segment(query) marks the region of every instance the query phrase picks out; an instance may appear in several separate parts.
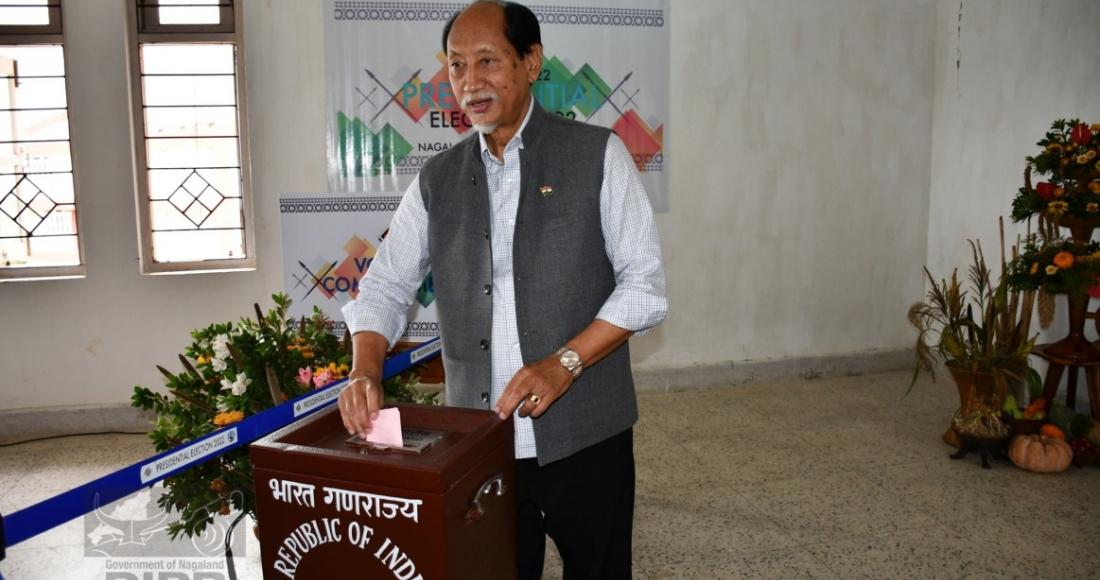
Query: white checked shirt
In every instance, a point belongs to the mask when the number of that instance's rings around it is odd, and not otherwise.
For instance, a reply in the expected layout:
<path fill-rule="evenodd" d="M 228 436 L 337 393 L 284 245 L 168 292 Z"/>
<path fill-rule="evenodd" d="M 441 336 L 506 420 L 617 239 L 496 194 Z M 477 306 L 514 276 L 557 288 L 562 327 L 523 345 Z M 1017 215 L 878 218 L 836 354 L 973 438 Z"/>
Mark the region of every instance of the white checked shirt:
<path fill-rule="evenodd" d="M 614 268 L 617 286 L 596 317 L 621 328 L 641 334 L 662 321 L 667 311 L 666 284 L 658 236 L 650 204 L 632 158 L 620 139 L 613 133 L 608 140 L 604 164 L 604 179 L 600 194 L 601 220 L 606 252 Z M 429 267 L 427 231 L 428 219 L 417 179 L 408 187 L 392 221 L 389 232 L 359 286 L 358 298 L 342 308 L 350 332 L 375 331 L 386 337 L 394 345 L 404 332 L 408 310 Z M 523 365 L 516 320 L 512 262 L 513 235 L 520 194 L 520 151 L 523 147 L 521 135 L 531 114 L 532 103 L 522 124 L 503 152 L 503 161 L 492 156 L 483 135 L 479 135 L 490 195 L 493 302 L 492 344 L 492 404 L 496 403 L 513 376 Z M 532 419 L 515 416 L 515 454 L 517 459 L 537 457 Z"/>

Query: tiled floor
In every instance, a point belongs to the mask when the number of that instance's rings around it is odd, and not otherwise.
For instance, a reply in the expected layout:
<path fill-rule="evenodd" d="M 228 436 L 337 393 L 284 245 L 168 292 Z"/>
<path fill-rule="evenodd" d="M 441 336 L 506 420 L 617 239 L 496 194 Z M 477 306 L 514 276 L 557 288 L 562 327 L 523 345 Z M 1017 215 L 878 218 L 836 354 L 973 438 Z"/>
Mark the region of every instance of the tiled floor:
<path fill-rule="evenodd" d="M 900 398 L 909 374 L 899 373 L 639 395 L 643 416 L 635 431 L 638 478 L 634 553 L 636 578 L 1027 578 L 1080 579 L 1100 577 L 1100 467 L 1090 467 L 1052 476 L 1030 474 L 998 461 L 991 470 L 979 470 L 976 459 L 948 461 L 949 449 L 939 440 L 957 400 L 949 376 L 934 384 L 924 380 L 907 399 Z M 0 448 L 0 512 L 10 512 L 146 456 L 151 450 L 143 436 L 75 437 Z M 12 548 L 0 569 L 6 579 L 106 579 L 107 560 L 83 556 L 83 526 L 78 520 Z M 258 578 L 258 546 L 244 530 L 249 543 L 237 569 L 240 578 Z M 561 578 L 560 561 L 551 553 L 546 578 Z"/>

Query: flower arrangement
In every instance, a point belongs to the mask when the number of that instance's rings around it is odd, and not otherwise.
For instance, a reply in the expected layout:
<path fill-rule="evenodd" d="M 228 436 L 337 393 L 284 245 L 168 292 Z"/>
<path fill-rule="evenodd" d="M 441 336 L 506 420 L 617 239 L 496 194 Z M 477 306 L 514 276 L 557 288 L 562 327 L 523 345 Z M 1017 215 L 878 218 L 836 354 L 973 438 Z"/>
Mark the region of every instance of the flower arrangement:
<path fill-rule="evenodd" d="M 1031 234 L 1025 240 L 1023 251 L 1011 264 L 1008 279 L 1013 288 L 1025 290 L 1042 290 L 1049 294 L 1069 293 L 1083 291 L 1093 286 L 1100 271 L 1100 244 L 1093 242 L 1083 244 L 1067 239 L 1058 239 L 1043 241 L 1035 234 Z"/>
<path fill-rule="evenodd" d="M 158 453 L 237 422 L 284 401 L 348 376 L 350 360 L 350 336 L 342 341 L 332 334 L 332 322 L 316 307 L 311 316 L 296 321 L 287 317 L 290 299 L 281 293 L 271 296 L 275 306 L 265 314 L 256 303 L 255 318 L 242 318 L 238 323 L 216 323 L 192 332 L 192 341 L 178 358 L 184 370 L 177 374 L 157 365 L 166 380 L 167 395 L 136 385 L 132 398 L 133 406 L 156 412 L 157 420 L 149 435 Z M 168 511 L 177 510 L 181 518 L 167 526 L 173 540 L 181 533 L 191 537 L 201 534 L 217 514 L 228 515 L 232 508 L 255 518 L 255 499 L 248 448 L 242 447 L 164 480 L 167 492 L 160 497 L 157 505 Z M 411 371 L 383 383 L 386 399 L 435 404 L 435 394 L 422 395 L 412 386 L 418 378 Z"/>
<path fill-rule="evenodd" d="M 1033 216 L 1045 217 L 1056 221 L 1066 216 L 1073 218 L 1100 218 L 1100 124 L 1088 125 L 1077 119 L 1055 121 L 1043 139 L 1036 144 L 1043 150 L 1037 155 L 1027 157 L 1027 168 L 1025 172 L 1025 184 L 1019 191 L 1013 202 L 1012 219 L 1017 222 L 1023 221 Z M 1046 178 L 1033 186 L 1031 180 L 1032 171 Z"/>
<path fill-rule="evenodd" d="M 1100 275 L 1100 245 L 1096 242 L 1085 242 L 1060 237 L 1058 233 L 1058 219 L 1040 216 L 1037 233 L 1030 233 L 1023 239 L 1023 252 L 1013 249 L 1013 259 L 1008 268 L 1008 284 L 1016 290 L 1038 291 L 1037 303 L 1041 328 L 1048 328 L 1052 322 L 1055 310 L 1054 295 L 1060 293 L 1074 296 L 1094 288 Z M 1090 236 L 1092 227 L 1085 227 Z"/>

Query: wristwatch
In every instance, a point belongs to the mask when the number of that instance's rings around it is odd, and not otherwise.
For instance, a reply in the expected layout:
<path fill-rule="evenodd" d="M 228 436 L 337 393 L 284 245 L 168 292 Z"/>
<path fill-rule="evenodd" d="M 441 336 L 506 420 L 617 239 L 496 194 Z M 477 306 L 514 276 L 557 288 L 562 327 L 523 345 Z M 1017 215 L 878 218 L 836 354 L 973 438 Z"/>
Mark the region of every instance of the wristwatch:
<path fill-rule="evenodd" d="M 559 361 L 562 366 L 571 373 L 574 379 L 579 378 L 583 372 L 583 364 L 578 354 L 572 349 L 566 346 L 564 346 L 557 350 L 555 354 L 559 357 Z"/>

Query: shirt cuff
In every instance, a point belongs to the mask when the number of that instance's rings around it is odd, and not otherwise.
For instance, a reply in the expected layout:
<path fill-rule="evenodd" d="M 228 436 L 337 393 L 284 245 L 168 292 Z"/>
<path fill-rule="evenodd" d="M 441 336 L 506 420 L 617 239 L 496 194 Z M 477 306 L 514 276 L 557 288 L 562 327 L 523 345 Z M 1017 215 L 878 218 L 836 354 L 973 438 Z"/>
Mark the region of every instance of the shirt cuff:
<path fill-rule="evenodd" d="M 612 294 L 598 312 L 597 317 L 615 326 L 628 330 L 639 336 L 646 334 L 649 330 L 664 320 L 667 313 L 668 302 L 665 297 L 637 290 L 624 289 L 621 285 Z"/>
<path fill-rule="evenodd" d="M 393 348 L 404 334 L 407 315 L 383 304 L 379 301 L 364 301 L 354 300 L 342 306 L 341 310 L 346 322 L 349 332 L 353 335 L 359 332 L 368 331 L 376 332 L 387 339 L 389 348 Z"/>

